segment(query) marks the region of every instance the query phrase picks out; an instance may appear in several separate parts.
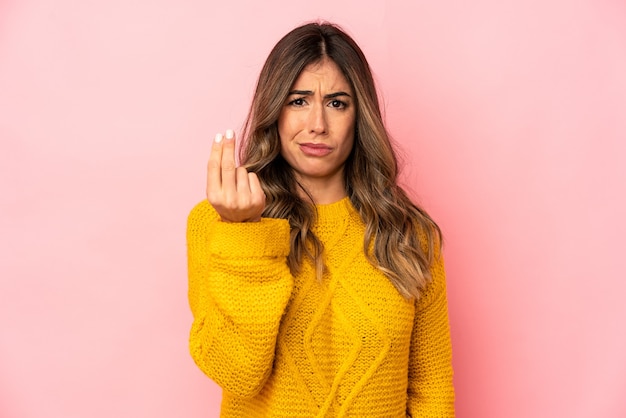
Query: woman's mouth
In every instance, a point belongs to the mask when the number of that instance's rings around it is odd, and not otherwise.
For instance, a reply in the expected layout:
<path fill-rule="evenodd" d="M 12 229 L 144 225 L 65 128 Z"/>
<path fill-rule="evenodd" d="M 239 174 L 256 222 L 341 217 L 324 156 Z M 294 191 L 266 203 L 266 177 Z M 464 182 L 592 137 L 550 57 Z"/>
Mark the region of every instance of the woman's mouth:
<path fill-rule="evenodd" d="M 327 155 L 332 152 L 332 148 L 327 145 L 320 143 L 299 143 L 300 151 L 307 156 L 316 157 L 322 157 Z"/>

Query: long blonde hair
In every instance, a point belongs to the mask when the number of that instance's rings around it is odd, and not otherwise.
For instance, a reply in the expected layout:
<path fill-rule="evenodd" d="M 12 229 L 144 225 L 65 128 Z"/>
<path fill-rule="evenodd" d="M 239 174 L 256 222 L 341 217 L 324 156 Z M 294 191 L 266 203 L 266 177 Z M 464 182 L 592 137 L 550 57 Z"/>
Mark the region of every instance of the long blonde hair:
<path fill-rule="evenodd" d="M 277 121 L 290 89 L 304 68 L 325 58 L 333 60 L 341 70 L 355 92 L 356 114 L 355 140 L 353 149 L 344 167 L 346 192 L 365 225 L 364 249 L 367 259 L 384 273 L 405 298 L 418 298 L 430 279 L 429 271 L 436 251 L 441 244 L 441 230 L 425 211 L 413 203 L 398 183 L 398 162 L 382 118 L 375 85 L 369 65 L 363 53 L 353 39 L 337 26 L 329 23 L 309 23 L 292 30 L 279 41 L 269 55 L 260 73 L 250 111 L 243 132 L 244 144 L 240 151 L 240 161 L 251 171 L 257 173 L 266 196 L 265 217 L 288 219 L 291 227 L 291 250 L 287 261 L 293 275 L 299 273 L 305 256 L 313 261 L 319 278 L 324 269 L 322 244 L 310 229 L 316 218 L 315 205 L 299 197 L 298 190 L 302 190 L 297 182 L 291 168 L 281 156 Z"/>

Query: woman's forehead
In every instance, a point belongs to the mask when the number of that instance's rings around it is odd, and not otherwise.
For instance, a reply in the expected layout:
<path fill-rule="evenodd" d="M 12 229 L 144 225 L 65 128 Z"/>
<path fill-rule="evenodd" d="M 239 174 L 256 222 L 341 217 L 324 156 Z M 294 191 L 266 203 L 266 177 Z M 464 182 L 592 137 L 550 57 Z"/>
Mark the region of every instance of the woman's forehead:
<path fill-rule="evenodd" d="M 325 88 L 332 89 L 351 90 L 350 84 L 337 64 L 332 60 L 328 58 L 322 59 L 306 66 L 298 76 L 294 83 L 293 88 L 306 87 L 301 85 L 309 85 L 311 86 L 320 85 Z"/>

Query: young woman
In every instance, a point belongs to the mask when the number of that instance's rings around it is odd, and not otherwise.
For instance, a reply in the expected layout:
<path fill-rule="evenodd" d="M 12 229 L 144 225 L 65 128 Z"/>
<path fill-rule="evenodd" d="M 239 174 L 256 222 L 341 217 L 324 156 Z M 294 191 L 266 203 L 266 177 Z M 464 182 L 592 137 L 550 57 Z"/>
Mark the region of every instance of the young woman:
<path fill-rule="evenodd" d="M 208 162 L 207 200 L 194 207 L 188 220 L 189 301 L 194 318 L 190 339 L 190 351 L 198 367 L 223 388 L 222 417 L 454 417 L 454 396 L 444 271 L 440 248 L 440 230 L 424 210 L 413 204 L 397 183 L 397 160 L 382 120 L 375 85 L 366 59 L 354 40 L 335 25 L 312 23 L 294 29 L 275 45 L 261 72 L 244 132 L 240 156 L 241 166 L 236 165 L 234 132 L 216 135 Z"/>

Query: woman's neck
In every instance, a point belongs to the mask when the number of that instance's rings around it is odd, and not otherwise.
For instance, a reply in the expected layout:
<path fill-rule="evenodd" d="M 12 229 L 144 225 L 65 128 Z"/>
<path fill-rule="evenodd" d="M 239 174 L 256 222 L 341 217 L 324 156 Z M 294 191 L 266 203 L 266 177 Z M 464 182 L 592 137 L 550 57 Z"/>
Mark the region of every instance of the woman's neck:
<path fill-rule="evenodd" d="M 305 200 L 312 200 L 312 204 L 328 204 L 337 202 L 347 196 L 346 189 L 343 180 L 339 181 L 309 181 L 304 184 L 301 182 L 301 187 L 299 191 L 300 197 Z"/>

